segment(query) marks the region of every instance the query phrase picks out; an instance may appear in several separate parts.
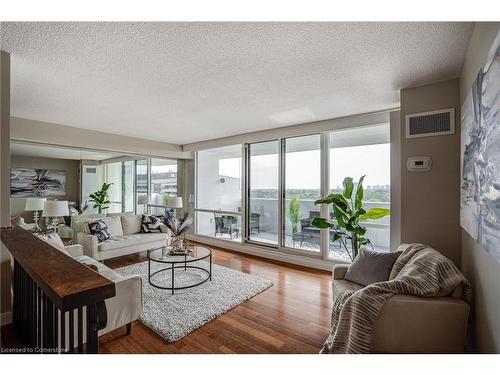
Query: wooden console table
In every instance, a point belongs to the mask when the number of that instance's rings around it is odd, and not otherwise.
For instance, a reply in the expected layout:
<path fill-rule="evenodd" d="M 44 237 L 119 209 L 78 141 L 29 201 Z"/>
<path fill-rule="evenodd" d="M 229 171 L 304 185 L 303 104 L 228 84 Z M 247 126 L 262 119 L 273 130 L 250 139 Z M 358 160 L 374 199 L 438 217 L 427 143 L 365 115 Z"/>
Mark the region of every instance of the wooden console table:
<path fill-rule="evenodd" d="M 16 330 L 24 345 L 35 353 L 98 353 L 98 331 L 106 326 L 107 314 L 104 301 L 115 296 L 116 292 L 114 283 L 45 242 L 39 239 L 26 230 L 18 226 L 13 228 L 1 228 L 0 233 L 1 241 L 7 248 L 14 259 L 13 290 L 13 319 Z"/>

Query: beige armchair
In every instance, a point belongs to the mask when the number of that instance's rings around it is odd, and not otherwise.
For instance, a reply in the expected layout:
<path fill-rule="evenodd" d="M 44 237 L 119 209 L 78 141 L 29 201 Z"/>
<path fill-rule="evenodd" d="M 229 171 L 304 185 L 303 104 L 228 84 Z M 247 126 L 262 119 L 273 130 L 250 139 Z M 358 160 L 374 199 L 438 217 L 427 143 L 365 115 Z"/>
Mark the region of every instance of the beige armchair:
<path fill-rule="evenodd" d="M 389 299 L 382 308 L 372 333 L 371 353 L 460 353 L 464 351 L 465 346 L 469 308 L 469 304 L 460 299 L 461 290 L 457 288 L 449 297 L 429 298 L 396 294 Z M 333 299 L 334 301 L 342 290 L 360 290 L 363 286 L 343 279 L 349 265 L 336 265 L 333 269 Z"/>
<path fill-rule="evenodd" d="M 83 255 L 83 247 L 79 245 L 64 246 L 64 249 L 71 257 L 83 264 L 95 266 L 100 274 L 115 283 L 116 291 L 116 296 L 105 301 L 107 313 L 107 323 L 106 327 L 98 332 L 99 336 L 103 335 L 118 328 L 125 326 L 128 335 L 131 331 L 131 323 L 139 318 L 142 312 L 143 305 L 142 280 L 139 275 L 122 276 L 101 263 L 90 257 Z M 86 337 L 85 328 L 84 331 L 84 341 Z"/>

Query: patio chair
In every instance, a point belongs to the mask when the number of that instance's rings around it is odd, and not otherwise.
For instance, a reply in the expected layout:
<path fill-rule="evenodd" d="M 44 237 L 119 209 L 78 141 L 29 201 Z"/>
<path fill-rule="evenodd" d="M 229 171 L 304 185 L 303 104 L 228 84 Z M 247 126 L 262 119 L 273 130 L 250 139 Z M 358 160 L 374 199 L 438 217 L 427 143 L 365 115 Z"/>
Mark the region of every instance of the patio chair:
<path fill-rule="evenodd" d="M 215 228 L 215 238 L 218 234 L 222 235 L 227 233 L 232 240 L 234 234 L 238 239 L 240 230 L 239 229 L 237 223 L 237 217 L 230 215 L 222 215 L 214 214 Z"/>

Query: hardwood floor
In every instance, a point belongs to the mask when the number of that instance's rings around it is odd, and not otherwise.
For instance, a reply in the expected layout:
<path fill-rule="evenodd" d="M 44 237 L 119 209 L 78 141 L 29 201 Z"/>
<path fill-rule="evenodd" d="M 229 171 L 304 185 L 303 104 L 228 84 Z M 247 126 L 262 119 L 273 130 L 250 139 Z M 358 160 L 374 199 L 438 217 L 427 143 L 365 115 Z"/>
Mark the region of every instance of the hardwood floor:
<path fill-rule="evenodd" d="M 100 337 L 100 353 L 318 353 L 329 333 L 331 306 L 331 273 L 282 263 L 212 247 L 214 263 L 243 272 L 260 276 L 273 281 L 274 285 L 270 288 L 196 330 L 175 343 L 168 343 L 138 321 L 134 322 L 131 335 L 127 336 L 125 327 Z M 110 268 L 117 268 L 147 260 L 144 253 L 105 261 Z M 2 327 L 2 336 L 12 341 L 11 327 Z"/>

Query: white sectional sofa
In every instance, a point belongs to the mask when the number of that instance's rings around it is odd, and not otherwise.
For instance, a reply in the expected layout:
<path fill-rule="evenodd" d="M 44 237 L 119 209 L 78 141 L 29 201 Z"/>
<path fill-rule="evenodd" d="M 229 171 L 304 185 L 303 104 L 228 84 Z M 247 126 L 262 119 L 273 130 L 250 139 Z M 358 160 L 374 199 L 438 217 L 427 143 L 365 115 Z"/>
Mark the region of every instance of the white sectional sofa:
<path fill-rule="evenodd" d="M 141 233 L 142 215 L 128 214 L 122 214 L 124 215 L 110 216 L 99 219 L 106 223 L 111 236 L 111 238 L 100 243 L 98 242 L 97 237 L 89 233 L 88 225 L 83 225 L 83 232 L 77 233 L 77 238 L 78 244 L 82 245 L 84 254 L 96 260 L 104 260 L 125 255 L 136 253 L 167 246 L 170 241 L 170 233 L 166 226 L 162 225 L 162 233 Z M 92 219 L 87 222 L 95 221 L 97 219 Z"/>

